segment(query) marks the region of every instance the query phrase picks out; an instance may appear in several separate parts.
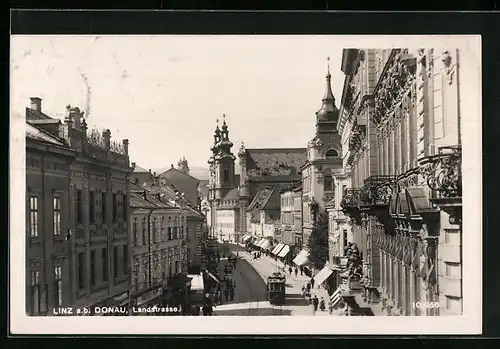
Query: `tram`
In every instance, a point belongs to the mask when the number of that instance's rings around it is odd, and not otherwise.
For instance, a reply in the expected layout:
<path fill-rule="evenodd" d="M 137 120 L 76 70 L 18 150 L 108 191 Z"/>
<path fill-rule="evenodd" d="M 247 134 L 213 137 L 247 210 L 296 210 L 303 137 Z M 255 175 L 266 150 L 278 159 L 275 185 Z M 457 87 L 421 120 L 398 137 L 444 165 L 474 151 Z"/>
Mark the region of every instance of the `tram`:
<path fill-rule="evenodd" d="M 267 292 L 270 304 L 284 304 L 285 298 L 286 279 L 284 274 L 276 272 L 267 277 Z"/>

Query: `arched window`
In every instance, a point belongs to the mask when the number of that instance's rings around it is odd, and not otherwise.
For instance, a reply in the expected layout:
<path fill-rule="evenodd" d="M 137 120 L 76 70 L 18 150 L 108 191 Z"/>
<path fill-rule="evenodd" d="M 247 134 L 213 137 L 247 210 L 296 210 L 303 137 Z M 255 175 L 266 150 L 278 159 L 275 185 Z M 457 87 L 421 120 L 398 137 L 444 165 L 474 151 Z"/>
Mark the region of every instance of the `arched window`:
<path fill-rule="evenodd" d="M 338 157 L 338 152 L 334 149 L 329 149 L 326 153 L 326 158 L 329 159 Z"/>

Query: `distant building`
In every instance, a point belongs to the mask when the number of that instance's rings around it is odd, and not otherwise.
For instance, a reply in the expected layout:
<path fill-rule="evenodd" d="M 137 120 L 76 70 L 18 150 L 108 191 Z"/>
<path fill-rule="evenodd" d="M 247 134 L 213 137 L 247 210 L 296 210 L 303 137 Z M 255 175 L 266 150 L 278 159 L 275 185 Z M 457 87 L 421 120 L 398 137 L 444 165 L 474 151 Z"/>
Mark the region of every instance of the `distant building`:
<path fill-rule="evenodd" d="M 201 198 L 199 192 L 199 187 L 200 181 L 196 178 L 189 175 L 189 168 L 187 164 L 187 160 L 184 159 L 179 162 L 179 168 L 175 169 L 172 163 L 171 168 L 159 174 L 160 180 L 163 180 L 170 185 L 172 185 L 179 191 L 185 194 L 185 199 L 189 201 L 193 207 L 199 208 L 200 203 L 201 205 Z"/>
<path fill-rule="evenodd" d="M 281 190 L 280 193 L 280 199 L 281 203 L 280 208 L 281 223 L 275 234 L 275 243 L 281 243 L 290 247 L 286 252 L 280 253 L 280 257 L 292 260 L 299 252 L 302 248 L 302 207 L 301 182 L 299 181 L 290 186 Z"/>
<path fill-rule="evenodd" d="M 266 238 L 272 242 L 275 240 L 276 232 L 277 229 L 280 225 L 280 194 L 278 186 L 271 186 L 260 190 L 254 198 L 247 209 L 247 225 L 250 226 L 251 231 L 250 231 L 255 238 Z"/>
<path fill-rule="evenodd" d="M 236 158 L 231 151 L 233 144 L 230 140 L 228 127 L 224 118 L 222 128 L 217 125 L 214 135 L 214 143 L 211 148 L 212 154 L 208 162 L 210 166 L 209 191 L 210 212 L 208 221 L 211 235 L 219 239 L 231 241 L 239 240 L 246 234 L 252 232 L 252 226 L 249 222 L 247 212 L 252 202 L 261 190 L 265 191 L 277 187 L 277 213 L 273 220 L 279 220 L 279 189 L 287 186 L 300 178 L 300 166 L 305 162 L 306 150 L 301 148 L 265 149 L 246 149 L 242 143 L 238 153 L 240 170 L 240 175 L 235 174 L 235 162 Z M 263 227 L 258 228 L 254 224 L 254 232 Z M 264 221 L 269 222 L 269 217 Z"/>
<path fill-rule="evenodd" d="M 28 255 L 29 275 L 39 275 L 39 279 L 29 280 L 30 284 L 37 282 L 47 287 L 52 296 L 55 288 L 63 290 L 62 294 L 58 291 L 57 300 L 49 296 L 48 303 L 78 306 L 117 305 L 127 301 L 130 283 L 128 271 L 128 225 L 129 217 L 128 194 L 128 175 L 133 170 L 129 167 L 128 146 L 128 139 L 119 144 L 111 140 L 110 130 L 88 132 L 86 122 L 82 112 L 77 108 L 67 107 L 66 115 L 63 123 L 44 114 L 41 109 L 41 99 L 33 97 L 31 107 L 26 109 L 26 120 L 32 127 L 40 130 L 66 145 L 64 149 L 70 148 L 76 155 L 70 166 L 68 179 L 70 179 L 69 198 L 65 200 L 65 193 L 53 185 L 55 190 L 49 194 L 46 187 L 36 188 L 28 182 L 27 197 L 39 197 L 45 204 L 36 209 L 44 209 L 37 214 L 40 220 L 37 224 L 44 222 L 47 217 L 52 217 L 52 231 L 57 234 L 54 243 L 57 254 L 67 256 L 63 258 L 52 256 L 58 262 L 53 268 L 62 267 L 49 272 L 48 255 L 41 256 L 34 260 Z M 59 161 L 45 162 L 43 171 L 55 172 L 62 181 L 61 171 L 66 171 L 67 156 L 63 151 Z M 66 243 L 66 231 L 58 231 L 59 220 L 61 216 L 61 229 L 70 228 Z M 30 156 L 36 163 L 41 165 L 41 156 Z M 55 284 L 48 285 L 53 275 Z M 50 210 L 48 201 L 53 201 Z M 34 245 L 29 238 L 27 244 Z M 47 230 L 43 235 L 47 238 Z M 38 186 L 44 182 L 38 181 Z M 49 229 L 48 225 L 43 229 Z"/>

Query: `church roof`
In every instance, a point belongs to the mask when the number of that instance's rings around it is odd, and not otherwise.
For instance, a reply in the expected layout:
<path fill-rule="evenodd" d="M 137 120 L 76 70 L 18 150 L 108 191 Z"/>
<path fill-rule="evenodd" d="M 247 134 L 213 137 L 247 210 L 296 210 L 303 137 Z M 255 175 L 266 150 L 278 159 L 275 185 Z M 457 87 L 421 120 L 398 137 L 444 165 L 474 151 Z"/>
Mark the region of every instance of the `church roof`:
<path fill-rule="evenodd" d="M 269 188 L 265 188 L 260 190 L 256 195 L 250 204 L 248 208 L 249 210 L 254 209 L 275 209 L 279 208 L 279 204 L 276 208 L 273 201 L 270 199 L 278 193 L 278 187 L 271 187 Z"/>
<path fill-rule="evenodd" d="M 247 164 L 249 169 L 256 168 L 261 170 L 266 169 L 273 169 L 281 167 L 286 168 L 293 167 L 298 172 L 300 171 L 300 167 L 306 162 L 307 158 L 306 148 L 255 148 L 253 149 L 246 149 L 247 159 Z"/>

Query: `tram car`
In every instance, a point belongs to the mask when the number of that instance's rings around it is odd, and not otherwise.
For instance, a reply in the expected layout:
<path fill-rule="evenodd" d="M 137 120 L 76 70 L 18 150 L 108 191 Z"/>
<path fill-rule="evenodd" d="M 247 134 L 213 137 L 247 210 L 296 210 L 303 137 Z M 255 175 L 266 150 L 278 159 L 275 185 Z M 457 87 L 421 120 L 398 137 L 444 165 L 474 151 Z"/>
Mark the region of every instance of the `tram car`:
<path fill-rule="evenodd" d="M 277 272 L 271 274 L 267 279 L 267 292 L 270 304 L 284 304 L 285 300 L 286 286 L 286 279 L 284 274 Z"/>

